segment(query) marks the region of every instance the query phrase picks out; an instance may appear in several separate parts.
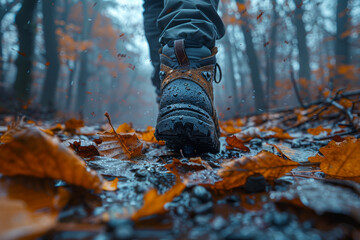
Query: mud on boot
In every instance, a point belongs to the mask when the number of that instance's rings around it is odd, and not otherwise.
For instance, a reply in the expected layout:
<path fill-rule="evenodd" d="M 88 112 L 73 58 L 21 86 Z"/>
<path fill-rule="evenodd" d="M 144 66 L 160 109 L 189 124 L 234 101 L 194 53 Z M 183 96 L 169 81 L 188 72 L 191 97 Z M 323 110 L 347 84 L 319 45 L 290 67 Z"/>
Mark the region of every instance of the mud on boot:
<path fill-rule="evenodd" d="M 165 45 L 160 56 L 161 60 L 160 81 L 161 79 L 161 91 L 160 110 L 157 121 L 155 136 L 158 140 L 164 140 L 169 148 L 180 150 L 186 148 L 187 152 L 192 147 L 195 154 L 198 154 L 206 152 L 217 153 L 220 147 L 219 138 L 220 134 L 218 121 L 216 111 L 214 105 L 213 82 L 220 82 L 216 80 L 216 72 L 218 68 L 215 56 L 217 52 L 216 46 L 211 50 L 204 46 L 185 48 L 185 41 L 183 40 L 176 40 L 172 43 Z"/>

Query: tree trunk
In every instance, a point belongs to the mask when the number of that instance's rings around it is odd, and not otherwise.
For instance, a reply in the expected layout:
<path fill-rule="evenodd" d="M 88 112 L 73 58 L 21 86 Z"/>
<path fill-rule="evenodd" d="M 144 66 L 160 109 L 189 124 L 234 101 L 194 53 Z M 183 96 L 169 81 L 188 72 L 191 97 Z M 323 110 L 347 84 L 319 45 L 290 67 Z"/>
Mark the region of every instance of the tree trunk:
<path fill-rule="evenodd" d="M 58 42 L 55 30 L 56 29 L 55 24 L 56 0 L 42 0 L 43 24 L 44 31 L 45 51 L 46 49 L 45 57 L 48 66 L 44 83 L 42 91 L 41 99 L 41 103 L 43 107 L 47 110 L 55 110 L 55 100 L 57 83 L 60 63 L 58 53 Z"/>
<path fill-rule="evenodd" d="M 5 78 L 4 69 L 3 48 L 2 44 L 3 42 L 3 36 L 2 21 L 6 14 L 10 12 L 10 11 L 16 4 L 20 2 L 20 0 L 15 0 L 8 2 L 5 4 L 0 4 L 0 94 L 3 88 L 3 85 L 5 81 L 4 76 Z"/>
<path fill-rule="evenodd" d="M 86 50 L 80 53 L 80 69 L 78 82 L 77 89 L 76 110 L 77 111 L 82 115 L 83 114 L 86 100 L 87 81 L 88 75 L 88 51 Z M 90 32 L 90 25 L 88 19 L 88 17 L 87 0 L 82 0 L 83 18 L 82 40 L 84 41 L 87 40 Z"/>
<path fill-rule="evenodd" d="M 245 39 L 246 47 L 246 53 L 248 57 L 248 60 L 251 74 L 251 78 L 253 86 L 253 89 L 255 97 L 255 102 L 256 112 L 260 112 L 264 111 L 265 107 L 266 107 L 264 99 L 264 95 L 263 88 L 260 76 L 260 70 L 258 60 L 252 39 L 252 35 L 251 30 L 249 26 L 247 17 L 241 16 L 243 22 L 244 22 L 241 26 L 243 34 Z M 237 0 L 238 3 L 244 4 L 244 0 Z"/>
<path fill-rule="evenodd" d="M 19 53 L 18 57 L 16 61 L 17 71 L 16 79 L 14 85 L 14 92 L 16 97 L 19 101 L 23 103 L 27 103 L 30 99 L 30 95 L 32 80 L 32 63 L 35 44 L 35 35 L 36 27 L 34 19 L 34 15 L 37 3 L 37 0 L 23 0 L 22 5 L 15 18 L 15 23 L 17 27 L 18 31 L 19 45 Z"/>
<path fill-rule="evenodd" d="M 302 6 L 303 0 L 294 0 L 295 5 L 296 3 L 295 14 L 295 19 L 296 33 L 297 41 L 299 56 L 299 79 L 302 81 L 310 81 L 311 79 L 309 60 L 309 55 L 307 46 L 305 26 L 302 18 L 303 16 L 304 10 L 303 12 Z M 306 89 L 307 88 L 300 84 L 301 88 L 303 94 L 307 93 Z M 310 100 L 308 95 L 303 97 L 307 100 Z"/>
<path fill-rule="evenodd" d="M 3 45 L 2 47 L 3 35 L 2 26 L 1 26 L 2 21 L 0 19 L 0 93 L 1 93 L 3 88 L 5 87 L 3 86 L 5 81 L 4 76 L 4 69 L 3 62 L 4 64 L 3 53 Z"/>
<path fill-rule="evenodd" d="M 345 33 L 350 29 L 350 24 L 349 17 L 347 9 L 348 5 L 348 0 L 337 0 L 336 23 L 337 27 L 335 47 L 336 68 L 335 72 L 337 73 L 333 85 L 334 90 L 335 89 L 341 86 L 347 86 L 347 80 L 344 75 L 338 73 L 339 68 L 342 66 L 350 65 L 350 54 L 349 35 L 341 36 Z"/>

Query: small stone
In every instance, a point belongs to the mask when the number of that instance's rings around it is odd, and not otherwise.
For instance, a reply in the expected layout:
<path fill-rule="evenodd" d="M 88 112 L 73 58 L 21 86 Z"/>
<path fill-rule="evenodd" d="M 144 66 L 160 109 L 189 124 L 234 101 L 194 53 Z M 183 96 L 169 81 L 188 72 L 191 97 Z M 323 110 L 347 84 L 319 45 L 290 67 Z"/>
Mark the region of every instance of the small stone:
<path fill-rule="evenodd" d="M 272 219 L 272 223 L 277 226 L 284 226 L 288 224 L 290 219 L 290 215 L 288 213 L 284 212 L 278 213 L 280 212 L 275 212 Z"/>
<path fill-rule="evenodd" d="M 202 226 L 204 225 L 208 225 L 211 217 L 211 215 L 199 215 L 195 216 L 195 219 L 194 219 L 197 224 L 198 225 Z"/>
<path fill-rule="evenodd" d="M 138 169 L 140 170 L 136 171 L 135 176 L 141 178 L 143 178 L 147 176 L 147 172 L 143 169 Z"/>
<path fill-rule="evenodd" d="M 117 227 L 114 232 L 113 237 L 114 235 L 114 239 L 125 240 L 129 240 L 134 238 L 135 232 L 132 226 L 128 225 L 124 225 Z"/>
<path fill-rule="evenodd" d="M 111 218 L 107 224 L 107 231 L 113 231 L 119 227 L 124 226 L 130 226 L 132 228 L 134 226 L 134 222 L 132 220 L 128 219 L 113 218 L 112 220 Z"/>
<path fill-rule="evenodd" d="M 257 193 L 266 191 L 267 185 L 267 183 L 263 175 L 259 174 L 255 174 L 253 175 L 248 177 L 245 184 L 244 188 L 247 193 Z"/>
<path fill-rule="evenodd" d="M 211 194 L 205 187 L 201 186 L 197 186 L 193 188 L 192 191 L 193 196 L 197 197 L 199 199 L 203 202 L 207 202 L 211 200 L 212 196 Z"/>
<path fill-rule="evenodd" d="M 262 140 L 258 138 L 253 138 L 255 139 L 250 140 L 249 145 L 250 143 L 250 147 L 256 146 L 257 147 L 261 147 L 262 145 Z"/>
<path fill-rule="evenodd" d="M 208 202 L 208 203 L 203 204 L 194 208 L 194 212 L 197 214 L 211 213 L 210 212 L 212 211 L 213 207 L 214 204 L 212 202 Z"/>
<path fill-rule="evenodd" d="M 222 230 L 227 224 L 227 222 L 223 217 L 219 216 L 217 216 L 212 222 L 211 224 L 212 228 L 216 231 Z"/>
<path fill-rule="evenodd" d="M 255 200 L 251 198 L 248 196 L 246 196 L 246 203 L 250 205 L 254 205 L 255 204 Z"/>

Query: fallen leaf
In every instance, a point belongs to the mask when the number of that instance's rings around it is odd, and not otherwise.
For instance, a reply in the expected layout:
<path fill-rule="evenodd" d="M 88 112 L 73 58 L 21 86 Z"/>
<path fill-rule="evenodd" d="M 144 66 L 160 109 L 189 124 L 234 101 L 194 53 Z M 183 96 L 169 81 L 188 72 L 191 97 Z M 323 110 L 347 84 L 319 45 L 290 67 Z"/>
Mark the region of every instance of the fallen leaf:
<path fill-rule="evenodd" d="M 1 155 L 0 156 L 0 172 L 5 175 L 9 176 L 22 175 L 44 178 L 60 179 L 70 184 L 81 186 L 88 189 L 93 189 L 97 191 L 101 189 L 102 179 L 95 171 L 90 170 L 86 167 L 85 162 L 78 157 L 74 152 L 64 146 L 54 137 L 52 137 L 44 133 L 35 127 L 27 127 L 14 132 L 13 140 L 0 146 Z"/>
<path fill-rule="evenodd" d="M 280 157 L 272 153 L 265 151 L 263 151 L 255 156 L 249 157 L 245 156 L 239 159 L 236 159 L 222 164 L 222 168 L 218 170 L 218 174 L 223 180 L 214 184 L 215 189 L 230 189 L 238 187 L 244 185 L 246 182 L 246 178 L 257 173 L 262 175 L 268 180 L 273 180 L 278 178 L 286 174 L 299 165 L 299 163 L 289 160 Z"/>
<path fill-rule="evenodd" d="M 84 141 L 75 141 L 72 143 L 70 143 L 70 147 L 76 152 L 76 154 L 83 158 L 87 158 L 100 155 L 95 145 L 89 144 L 84 143 Z"/>
<path fill-rule="evenodd" d="M 230 136 L 229 135 L 226 139 L 226 141 L 230 147 L 232 147 L 236 148 L 245 152 L 249 152 L 250 150 L 249 148 L 244 145 L 243 141 L 239 139 L 234 135 Z"/>
<path fill-rule="evenodd" d="M 126 157 L 130 159 L 137 156 L 140 156 L 142 151 L 143 145 L 139 140 L 136 133 L 123 133 L 117 134 L 111 122 L 110 116 L 106 113 L 105 115 L 108 119 L 111 126 L 113 130 L 112 132 L 106 132 L 99 134 L 101 142 L 97 147 L 97 149 L 101 156 L 104 156 L 112 158 L 125 159 Z"/>
<path fill-rule="evenodd" d="M 328 136 L 332 131 L 332 130 L 328 128 L 323 128 L 322 124 L 321 126 L 320 124 L 319 126 L 315 128 L 311 128 L 307 129 L 307 132 L 310 134 L 315 136 L 321 134 L 323 132 L 327 132 Z"/>
<path fill-rule="evenodd" d="M 115 191 L 117 190 L 118 178 L 114 178 L 112 181 L 104 180 L 103 182 L 102 189 L 106 191 Z"/>
<path fill-rule="evenodd" d="M 195 171 L 205 170 L 204 169 L 212 170 L 212 167 L 205 161 L 199 157 L 197 158 L 190 158 L 188 162 L 183 162 L 176 158 L 173 158 L 173 162 L 164 166 L 171 172 L 178 178 L 181 176 L 185 176 Z"/>
<path fill-rule="evenodd" d="M 182 193 L 186 186 L 186 183 L 178 182 L 173 186 L 173 187 L 162 195 L 159 195 L 156 189 L 150 189 L 144 196 L 144 203 L 142 207 L 138 211 L 133 214 L 131 218 L 134 220 L 137 220 L 144 217 L 156 214 L 162 214 L 166 212 L 164 205 L 169 202 L 171 202 L 174 198 L 178 196 Z"/>
<path fill-rule="evenodd" d="M 65 128 L 67 131 L 74 132 L 82 127 L 84 127 L 84 121 L 79 119 L 72 118 L 68 120 L 65 123 Z"/>
<path fill-rule="evenodd" d="M 228 134 L 233 134 L 241 132 L 241 131 L 238 127 L 242 126 L 242 124 L 241 120 L 237 121 L 236 124 L 237 125 L 236 127 L 234 121 L 230 120 L 227 121 L 223 122 L 221 120 L 220 125 L 221 129 L 227 133 Z"/>
<path fill-rule="evenodd" d="M 165 143 L 164 141 L 160 141 L 156 140 L 154 133 L 155 133 L 155 128 L 150 126 L 149 125 L 145 131 L 136 131 L 137 134 L 141 140 L 147 142 L 152 143 L 156 143 L 160 145 L 165 145 Z"/>
<path fill-rule="evenodd" d="M 65 206 L 69 199 L 69 194 L 65 188 L 55 188 L 52 180 L 47 180 L 30 177 L 0 177 L 0 239 L 35 239 L 52 228 L 56 224 L 59 211 Z"/>
<path fill-rule="evenodd" d="M 353 178 L 353 180 L 360 182 L 360 140 L 353 137 L 346 137 L 344 141 L 340 142 L 337 142 L 333 140 L 329 142 L 327 146 L 320 148 L 319 151 L 322 155 L 321 157 L 319 154 L 313 157 L 309 157 L 308 160 L 311 162 L 320 162 L 320 168 L 324 173 L 336 178 Z"/>
<path fill-rule="evenodd" d="M 135 131 L 130 124 L 126 123 L 122 123 L 124 124 L 119 125 L 117 129 L 116 130 L 117 133 L 128 133 L 135 132 Z"/>
<path fill-rule="evenodd" d="M 278 127 L 273 127 L 269 129 L 263 129 L 260 131 L 265 132 L 266 132 L 266 135 L 264 135 L 264 138 L 269 138 L 286 139 L 293 139 L 293 137 L 289 135 L 289 133 L 284 132 L 284 130 Z"/>
<path fill-rule="evenodd" d="M 272 191 L 269 195 L 273 201 L 279 204 L 284 203 L 294 205 L 294 206 L 314 210 L 318 215 L 322 215 L 326 213 L 330 213 L 335 214 L 334 218 L 341 218 L 340 215 L 351 217 L 359 223 L 360 223 L 360 206 L 359 195 L 350 189 L 335 185 L 330 184 L 320 181 L 315 181 L 312 179 L 298 179 L 298 182 L 285 191 Z M 326 218 L 330 218 L 328 214 Z"/>

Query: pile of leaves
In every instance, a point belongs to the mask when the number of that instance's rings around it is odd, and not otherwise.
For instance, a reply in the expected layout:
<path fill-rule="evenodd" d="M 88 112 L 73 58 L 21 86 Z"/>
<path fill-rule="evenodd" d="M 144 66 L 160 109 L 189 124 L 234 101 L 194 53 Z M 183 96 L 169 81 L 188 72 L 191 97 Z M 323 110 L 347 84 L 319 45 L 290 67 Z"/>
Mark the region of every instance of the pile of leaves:
<path fill-rule="evenodd" d="M 154 238 L 237 238 L 246 237 L 255 239 L 276 233 L 288 238 L 314 237 L 355 238 L 360 236 L 360 183 L 360 109 L 357 95 L 339 94 L 314 105 L 303 108 L 234 119 L 221 123 L 221 151 L 218 155 L 209 154 L 193 157 L 186 157 L 167 148 L 164 142 L 155 140 L 153 127 L 149 127 L 144 131 L 134 130 L 130 124 L 124 123 L 115 128 L 106 112 L 108 123 L 102 126 L 86 127 L 82 120 L 70 119 L 64 123 L 40 122 L 22 119 L 0 128 L 0 220 L 3 224 L 0 228 L 0 239 L 14 239 L 24 237 L 37 237 L 67 239 L 65 232 L 70 232 L 86 238 L 102 237 L 109 238 L 148 238 L 149 234 Z"/>

